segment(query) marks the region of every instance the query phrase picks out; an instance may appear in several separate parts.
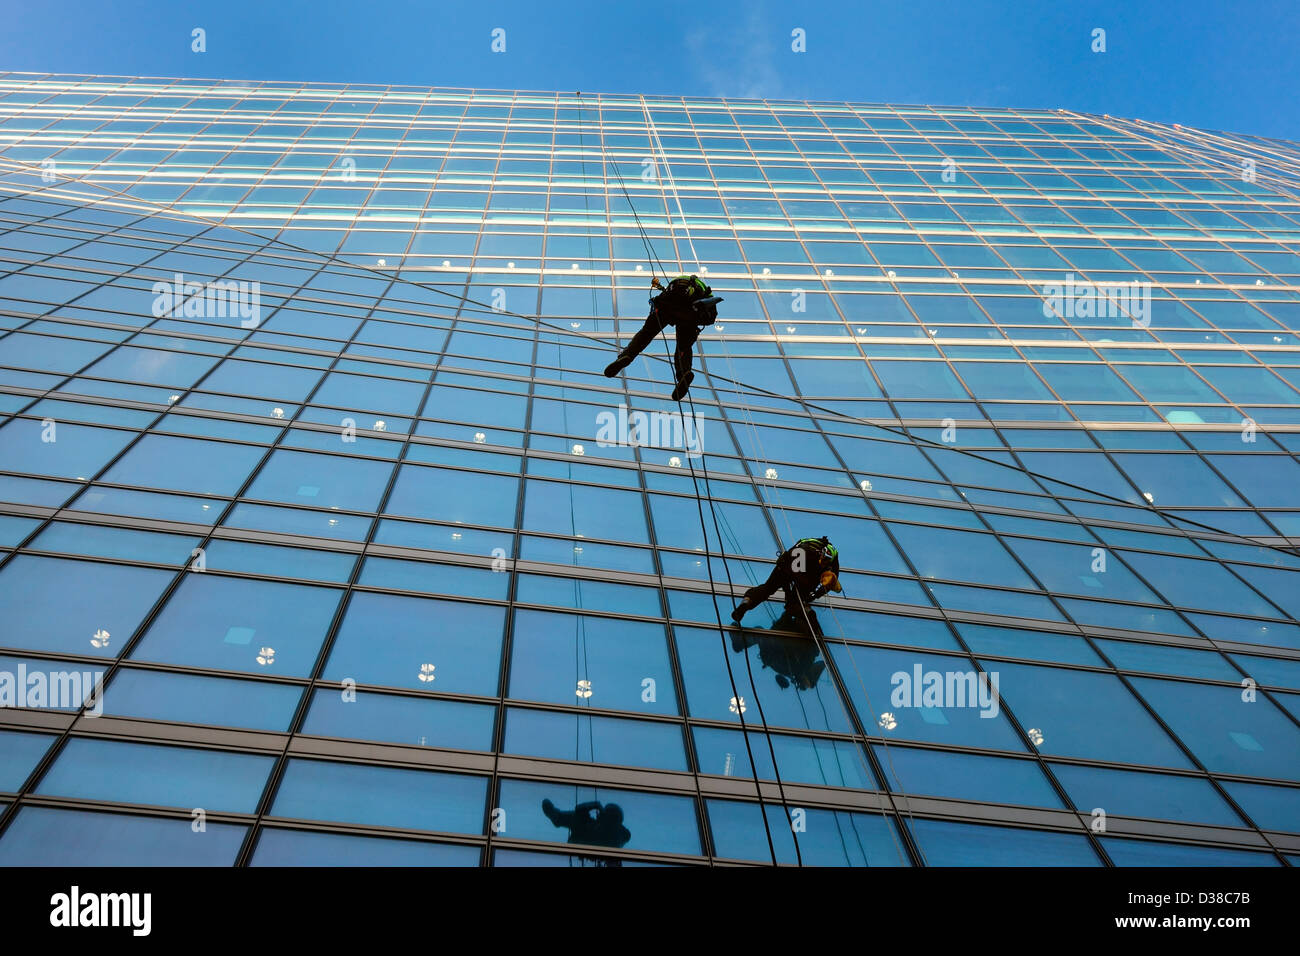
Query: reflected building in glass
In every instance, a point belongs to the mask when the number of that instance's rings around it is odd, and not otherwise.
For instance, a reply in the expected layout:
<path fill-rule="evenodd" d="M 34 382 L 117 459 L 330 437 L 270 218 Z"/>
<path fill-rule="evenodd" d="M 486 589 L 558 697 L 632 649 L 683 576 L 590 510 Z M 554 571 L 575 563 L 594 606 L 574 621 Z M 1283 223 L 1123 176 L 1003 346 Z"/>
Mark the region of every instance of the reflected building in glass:
<path fill-rule="evenodd" d="M 0 74 L 0 861 L 6 864 L 803 865 L 1296 865 L 1300 858 L 1300 151 L 1292 143 L 1065 112 L 66 76 Z M 671 403 L 670 343 L 657 342 L 616 379 L 601 371 L 644 320 L 654 260 L 668 273 L 698 273 L 726 301 L 701 337 L 689 403 Z M 818 603 L 817 639 L 769 602 L 732 630 L 730 609 L 796 539 L 826 534 L 839 549 L 844 591 Z"/>

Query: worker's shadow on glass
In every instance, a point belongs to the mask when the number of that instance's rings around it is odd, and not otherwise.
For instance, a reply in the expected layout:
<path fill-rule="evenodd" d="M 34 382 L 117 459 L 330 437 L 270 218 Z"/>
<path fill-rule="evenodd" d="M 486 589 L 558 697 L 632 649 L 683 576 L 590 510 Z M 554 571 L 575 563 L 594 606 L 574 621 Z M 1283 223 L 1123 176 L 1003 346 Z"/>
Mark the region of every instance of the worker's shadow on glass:
<path fill-rule="evenodd" d="M 569 829 L 568 843 L 622 848 L 631 839 L 631 833 L 623 824 L 623 812 L 621 806 L 612 803 L 604 804 L 594 800 L 579 804 L 571 811 L 560 810 L 548 799 L 543 799 L 542 810 L 554 826 Z M 622 866 L 621 861 L 616 858 L 582 855 L 580 859 L 589 860 L 599 866 Z"/>
<path fill-rule="evenodd" d="M 784 690 L 793 685 L 797 690 L 807 690 L 816 686 L 826 667 L 810 626 L 821 636 L 820 626 L 811 607 L 800 611 L 787 607 L 783 614 L 773 622 L 773 631 L 731 628 L 731 644 L 734 652 L 743 654 L 751 647 L 758 645 L 759 659 L 763 667 L 773 669 L 777 685 Z M 774 633 L 776 631 L 794 632 L 800 636 Z"/>

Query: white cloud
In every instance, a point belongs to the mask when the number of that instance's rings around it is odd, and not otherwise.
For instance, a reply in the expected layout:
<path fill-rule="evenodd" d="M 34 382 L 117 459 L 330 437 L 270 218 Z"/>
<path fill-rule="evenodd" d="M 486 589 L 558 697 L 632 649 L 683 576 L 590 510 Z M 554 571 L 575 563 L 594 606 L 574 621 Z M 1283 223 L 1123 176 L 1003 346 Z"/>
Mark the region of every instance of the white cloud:
<path fill-rule="evenodd" d="M 685 37 L 687 56 L 704 88 L 700 90 L 701 94 L 723 97 L 780 99 L 791 98 L 785 81 L 776 63 L 783 50 L 778 42 L 790 32 L 765 20 L 758 10 L 751 8 L 742 22 L 709 30 L 692 30 Z M 808 55 L 794 53 L 787 48 L 786 52 L 792 57 Z"/>

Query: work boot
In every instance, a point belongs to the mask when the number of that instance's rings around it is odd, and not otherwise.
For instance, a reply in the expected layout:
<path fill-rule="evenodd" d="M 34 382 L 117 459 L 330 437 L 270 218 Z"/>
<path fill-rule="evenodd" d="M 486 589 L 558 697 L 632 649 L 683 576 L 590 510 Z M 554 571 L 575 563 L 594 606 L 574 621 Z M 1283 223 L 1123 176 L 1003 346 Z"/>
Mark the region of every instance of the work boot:
<path fill-rule="evenodd" d="M 676 386 L 671 395 L 672 400 L 679 401 L 685 396 L 694 377 L 693 372 L 687 371 L 682 377 L 678 379 Z"/>
<path fill-rule="evenodd" d="M 608 365 L 604 371 L 604 375 L 611 378 L 616 376 L 632 362 L 633 358 L 621 352 L 615 360 Z"/>

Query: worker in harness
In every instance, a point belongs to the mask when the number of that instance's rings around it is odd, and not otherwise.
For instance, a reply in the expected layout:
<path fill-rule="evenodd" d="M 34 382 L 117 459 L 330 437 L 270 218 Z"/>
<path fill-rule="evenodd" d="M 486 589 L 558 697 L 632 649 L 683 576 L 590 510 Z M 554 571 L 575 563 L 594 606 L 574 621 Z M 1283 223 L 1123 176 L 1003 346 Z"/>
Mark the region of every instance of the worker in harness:
<path fill-rule="evenodd" d="M 811 613 L 810 605 L 829 591 L 840 592 L 838 551 L 826 536 L 819 538 L 804 538 L 780 555 L 771 573 L 765 582 L 747 590 L 741 602 L 733 611 L 731 617 L 735 623 L 740 624 L 745 613 L 768 599 L 778 590 L 785 590 L 785 614 L 799 621 L 806 612 Z"/>
<path fill-rule="evenodd" d="M 623 811 L 616 803 L 602 804 L 598 801 L 590 801 L 579 804 L 571 811 L 561 811 L 547 798 L 542 801 L 542 810 L 555 827 L 569 829 L 568 843 L 594 845 L 621 848 L 631 839 L 631 833 L 623 824 Z M 599 865 L 620 866 L 619 860 L 596 857 L 592 860 Z"/>
<path fill-rule="evenodd" d="M 712 294 L 712 289 L 695 275 L 679 275 L 670 281 L 665 289 L 657 277 L 652 279 L 652 287 L 661 291 L 649 300 L 651 308 L 644 325 L 604 371 L 605 376 L 614 377 L 631 363 L 668 324 L 676 327 L 676 345 L 674 357 L 675 385 L 671 398 L 677 402 L 685 395 L 694 376 L 692 369 L 693 348 L 703 327 L 716 323 L 717 305 L 723 299 Z"/>

